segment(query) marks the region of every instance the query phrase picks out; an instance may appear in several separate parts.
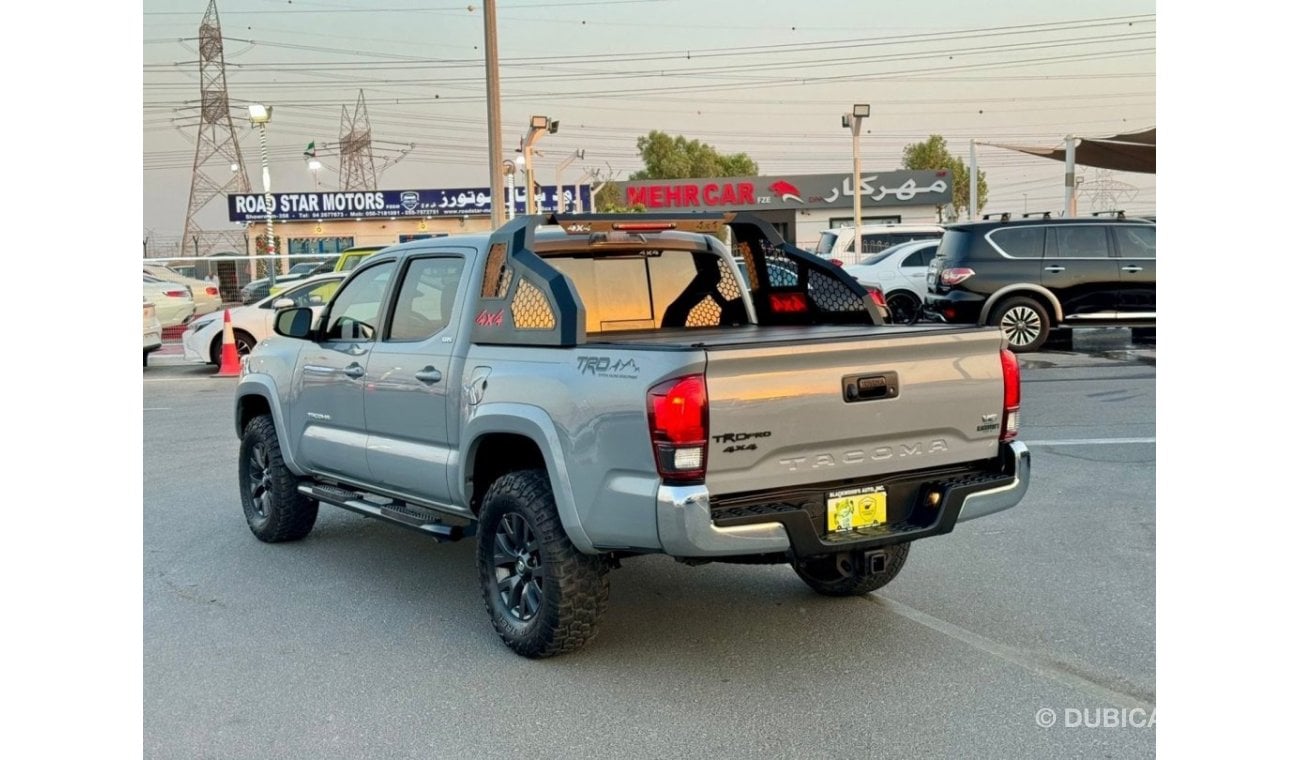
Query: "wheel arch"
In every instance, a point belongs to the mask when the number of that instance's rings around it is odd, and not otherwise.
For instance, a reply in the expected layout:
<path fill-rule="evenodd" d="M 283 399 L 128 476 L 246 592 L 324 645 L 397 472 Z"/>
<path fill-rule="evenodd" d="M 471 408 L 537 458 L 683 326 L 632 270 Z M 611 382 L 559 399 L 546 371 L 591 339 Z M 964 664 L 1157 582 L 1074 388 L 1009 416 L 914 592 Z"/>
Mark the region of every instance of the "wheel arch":
<path fill-rule="evenodd" d="M 1017 297 L 1027 297 L 1039 302 L 1047 312 L 1051 323 L 1049 327 L 1058 327 L 1063 320 L 1063 311 L 1059 301 L 1051 291 L 1039 285 L 1028 283 L 1020 283 L 1006 286 L 994 292 L 990 297 L 986 299 L 980 313 L 979 324 L 987 324 L 991 314 L 1001 306 L 1008 298 Z"/>
<path fill-rule="evenodd" d="M 572 543 L 583 553 L 595 553 L 594 547 L 579 518 L 559 432 L 550 417 L 539 407 L 514 403 L 482 404 L 465 427 L 462 437 L 464 455 L 452 473 L 453 495 L 477 513 L 477 505 L 490 483 L 481 478 L 493 478 L 512 470 L 540 468 L 548 474 L 561 522 Z M 494 461 L 482 457 L 500 457 Z"/>
<path fill-rule="evenodd" d="M 269 413 L 275 426 L 282 458 L 287 467 L 297 475 L 307 475 L 306 470 L 299 466 L 287 440 L 287 433 L 283 414 L 278 397 L 271 385 L 260 377 L 255 375 L 249 375 L 241 378 L 236 390 L 235 419 L 236 437 L 241 439 L 250 420 Z"/>

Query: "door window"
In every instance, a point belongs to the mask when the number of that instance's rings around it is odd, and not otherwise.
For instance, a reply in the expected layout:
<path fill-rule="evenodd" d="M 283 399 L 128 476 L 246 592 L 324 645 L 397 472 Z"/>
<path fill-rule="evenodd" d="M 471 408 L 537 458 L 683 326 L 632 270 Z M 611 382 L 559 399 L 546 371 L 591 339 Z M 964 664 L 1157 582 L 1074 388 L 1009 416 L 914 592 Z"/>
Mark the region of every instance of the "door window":
<path fill-rule="evenodd" d="M 445 328 L 451 322 L 456 294 L 465 262 L 459 257 L 414 258 L 409 265 L 395 301 L 387 337 L 390 341 L 417 341 L 426 339 Z"/>
<path fill-rule="evenodd" d="M 1105 226 L 1098 224 L 1092 225 L 1063 225 L 1054 228 L 1056 235 L 1056 258 L 1109 258 L 1109 251 Z"/>
<path fill-rule="evenodd" d="M 395 262 L 385 262 L 359 273 L 340 290 L 331 307 L 324 340 L 339 341 L 374 341 L 383 294 L 395 267 Z"/>
<path fill-rule="evenodd" d="M 901 266 L 906 267 L 927 267 L 937 251 L 937 244 L 933 246 L 927 246 L 918 250 L 907 256 Z"/>

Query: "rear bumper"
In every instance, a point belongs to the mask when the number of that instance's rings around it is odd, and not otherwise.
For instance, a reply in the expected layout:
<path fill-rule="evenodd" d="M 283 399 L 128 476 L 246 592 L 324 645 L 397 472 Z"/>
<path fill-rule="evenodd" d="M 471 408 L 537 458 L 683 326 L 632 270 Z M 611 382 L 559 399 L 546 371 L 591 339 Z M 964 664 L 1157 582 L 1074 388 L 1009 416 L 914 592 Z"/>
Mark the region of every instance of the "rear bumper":
<path fill-rule="evenodd" d="M 941 295 L 927 292 L 924 298 L 926 304 L 943 315 L 948 322 L 955 323 L 979 323 L 982 309 L 988 298 L 984 295 L 958 290 L 952 290 Z"/>
<path fill-rule="evenodd" d="M 657 516 L 660 540 L 664 553 L 678 557 L 716 557 L 793 552 L 797 556 L 813 556 L 837 552 L 872 549 L 950 532 L 956 523 L 1002 511 L 1016 505 L 1028 490 L 1030 479 L 1030 454 L 1026 445 L 1018 441 L 1002 445 L 996 469 L 981 473 L 951 474 L 942 479 L 912 478 L 942 492 L 941 503 L 931 513 L 884 526 L 829 536 L 818 530 L 810 512 L 790 503 L 761 503 L 761 498 L 749 499 L 745 506 L 720 513 L 711 503 L 706 486 L 661 486 L 658 491 Z"/>

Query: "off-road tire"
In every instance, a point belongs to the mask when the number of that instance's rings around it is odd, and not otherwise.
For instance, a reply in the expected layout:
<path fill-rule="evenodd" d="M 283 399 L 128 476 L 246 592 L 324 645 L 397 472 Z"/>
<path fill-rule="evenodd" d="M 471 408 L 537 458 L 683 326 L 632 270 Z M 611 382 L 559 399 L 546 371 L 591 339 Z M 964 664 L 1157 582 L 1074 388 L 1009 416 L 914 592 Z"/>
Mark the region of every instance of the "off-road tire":
<path fill-rule="evenodd" d="M 1007 337 L 1010 350 L 1018 353 L 1039 351 L 1047 340 L 1051 327 L 1049 315 L 1041 303 L 1031 298 L 1023 297 L 1012 297 L 1000 303 L 990 316 L 989 324 L 998 327 Z"/>
<path fill-rule="evenodd" d="M 845 574 L 837 567 L 834 556 L 823 557 L 794 561 L 792 566 L 798 576 L 811 588 L 819 594 L 832 597 L 861 596 L 880 589 L 893 580 L 903 568 L 910 550 L 910 543 L 903 543 L 885 547 L 886 565 L 884 572 L 872 574 L 867 570 L 863 551 L 854 552 L 851 572 Z"/>
<path fill-rule="evenodd" d="M 272 416 L 262 415 L 251 420 L 245 428 L 241 442 L 239 458 L 239 485 L 243 509 L 251 531 L 261 541 L 271 543 L 298 540 L 310 534 L 316 520 L 319 506 L 318 502 L 298 492 L 299 478 L 284 465 Z"/>
<path fill-rule="evenodd" d="M 500 637 L 516 653 L 529 658 L 543 658 L 575 651 L 596 636 L 597 623 L 606 606 L 609 592 L 608 564 L 601 558 L 580 553 L 569 540 L 558 516 L 549 479 L 543 470 L 509 472 L 492 483 L 485 495 L 479 517 L 477 562 L 485 606 Z M 514 553 L 510 548 L 512 535 L 502 535 L 506 523 L 518 527 L 521 520 L 531 534 L 531 542 L 520 541 L 533 549 Z M 528 584 L 539 579 L 532 590 L 538 595 L 530 618 L 521 595 L 519 604 L 522 615 L 507 605 L 514 588 L 523 587 L 521 594 L 529 593 Z"/>

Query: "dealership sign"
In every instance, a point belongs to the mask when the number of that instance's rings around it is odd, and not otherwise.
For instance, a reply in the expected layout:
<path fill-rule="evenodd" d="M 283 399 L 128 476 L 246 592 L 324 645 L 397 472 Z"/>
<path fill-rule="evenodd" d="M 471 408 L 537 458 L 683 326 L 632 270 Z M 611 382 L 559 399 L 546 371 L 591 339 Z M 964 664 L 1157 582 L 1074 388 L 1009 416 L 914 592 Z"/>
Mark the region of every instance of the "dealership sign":
<path fill-rule="evenodd" d="M 816 174 L 734 178 L 636 181 L 620 183 L 624 205 L 658 209 L 776 210 L 783 209 L 846 208 L 853 206 L 854 192 L 852 174 Z M 952 174 L 945 170 L 901 171 L 866 173 L 859 177 L 862 207 L 910 205 L 945 205 L 953 199 Z"/>
<path fill-rule="evenodd" d="M 491 194 L 488 188 L 434 189 L 391 191 L 360 191 L 276 193 L 272 197 L 272 210 L 277 221 L 359 219 L 477 215 L 491 214 Z M 233 194 L 228 196 L 229 220 L 237 222 L 263 221 L 268 213 L 266 196 L 259 194 Z M 543 212 L 558 210 L 558 195 L 554 186 L 541 186 L 535 197 L 538 209 Z M 515 188 L 514 205 L 517 213 L 525 213 L 526 194 L 522 188 Z M 591 191 L 588 185 L 579 188 L 583 209 L 591 210 Z M 567 210 L 574 210 L 574 189 L 566 186 L 563 193 Z"/>

